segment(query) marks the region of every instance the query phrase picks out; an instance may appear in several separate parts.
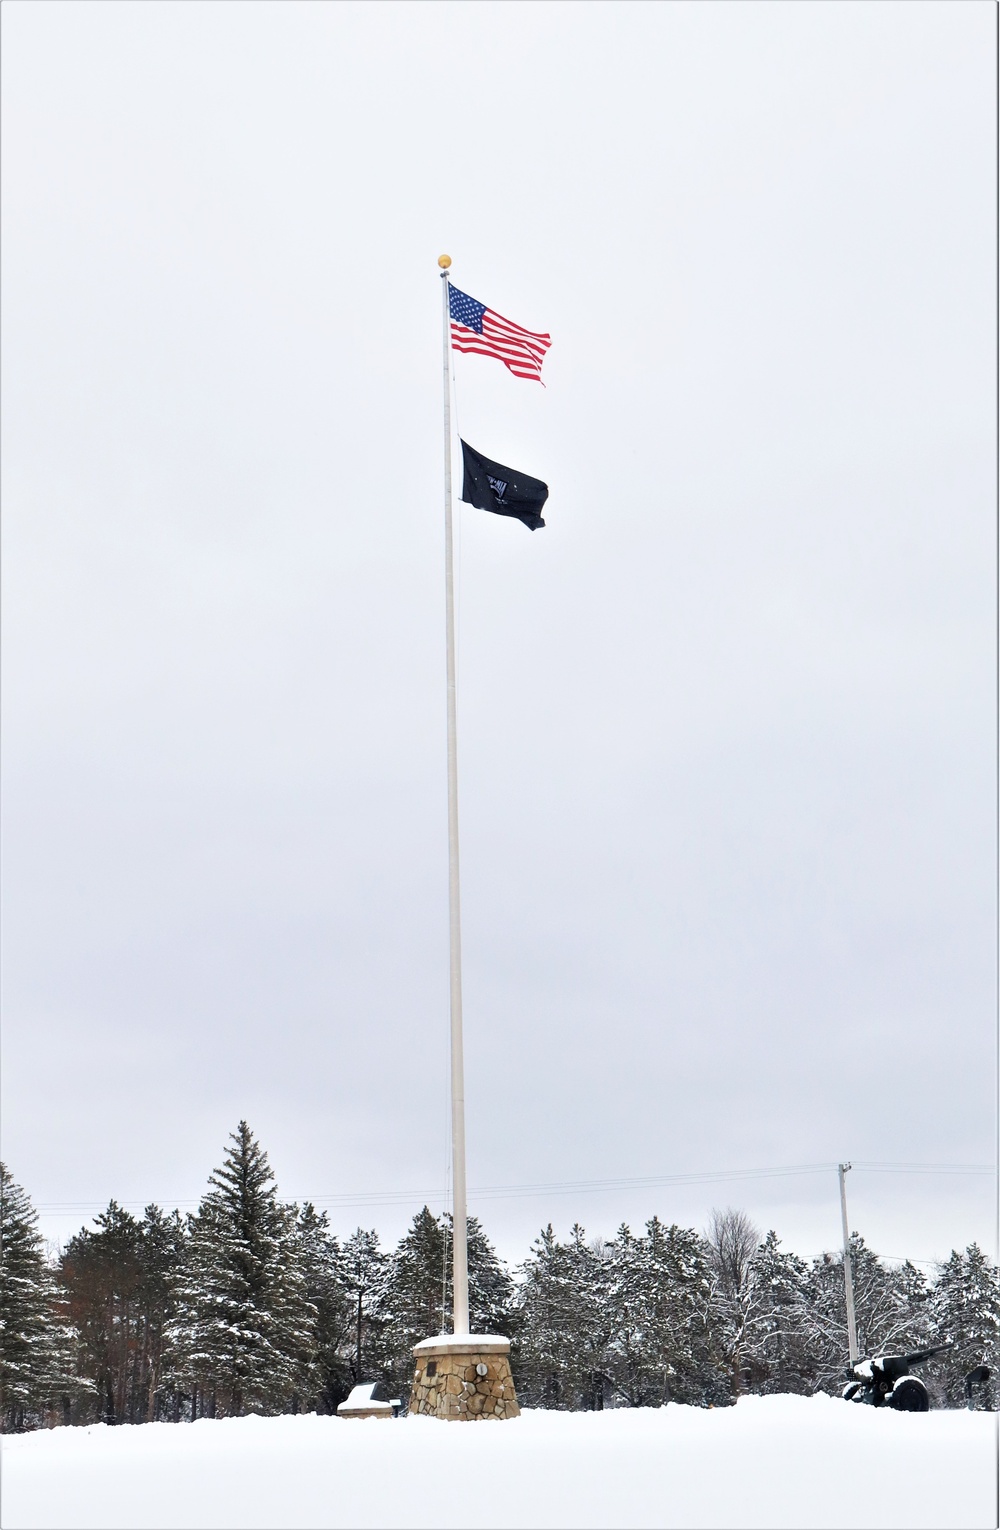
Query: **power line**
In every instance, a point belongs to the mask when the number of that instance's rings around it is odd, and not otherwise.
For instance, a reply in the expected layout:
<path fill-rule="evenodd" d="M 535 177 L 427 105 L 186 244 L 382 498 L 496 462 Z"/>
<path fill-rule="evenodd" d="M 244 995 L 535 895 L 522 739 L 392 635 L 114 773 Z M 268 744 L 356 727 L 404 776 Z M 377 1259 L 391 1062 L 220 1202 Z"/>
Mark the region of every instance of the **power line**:
<path fill-rule="evenodd" d="M 505 1199 L 524 1199 L 589 1192 L 604 1193 L 631 1190 L 835 1173 L 835 1162 L 735 1170 L 695 1171 L 669 1175 L 470 1187 L 469 1196 L 477 1201 Z M 446 1203 L 448 1194 L 439 1189 L 432 1192 L 403 1191 L 331 1192 L 293 1197 L 300 1202 L 309 1201 L 321 1209 L 381 1207 L 419 1203 Z M 930 1164 L 852 1160 L 855 1170 L 880 1173 L 971 1176 L 992 1176 L 995 1170 L 987 1164 Z M 104 1209 L 104 1201 L 38 1203 L 37 1210 L 50 1215 Z M 167 1197 L 155 1202 L 185 1209 L 198 1205 L 200 1200 Z M 144 1209 L 149 1201 L 117 1202 L 124 1210 Z"/>

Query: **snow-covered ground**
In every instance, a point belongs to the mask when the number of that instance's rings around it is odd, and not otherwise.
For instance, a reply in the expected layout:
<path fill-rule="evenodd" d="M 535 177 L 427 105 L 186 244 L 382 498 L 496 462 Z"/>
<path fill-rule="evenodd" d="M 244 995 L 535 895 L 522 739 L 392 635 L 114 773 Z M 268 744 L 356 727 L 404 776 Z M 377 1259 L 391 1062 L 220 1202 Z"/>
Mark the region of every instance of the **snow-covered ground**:
<path fill-rule="evenodd" d="M 995 1423 L 991 1415 L 941 1411 L 925 1415 L 876 1411 L 823 1397 L 747 1398 L 734 1408 L 707 1411 L 680 1406 L 576 1415 L 529 1410 L 518 1421 L 470 1426 L 419 1418 L 355 1421 L 309 1416 L 110 1428 L 62 1429 L 3 1439 L 2 1520 L 4 1530 L 26 1527 L 191 1530 L 345 1527 L 642 1527 L 969 1527 L 995 1525 Z"/>

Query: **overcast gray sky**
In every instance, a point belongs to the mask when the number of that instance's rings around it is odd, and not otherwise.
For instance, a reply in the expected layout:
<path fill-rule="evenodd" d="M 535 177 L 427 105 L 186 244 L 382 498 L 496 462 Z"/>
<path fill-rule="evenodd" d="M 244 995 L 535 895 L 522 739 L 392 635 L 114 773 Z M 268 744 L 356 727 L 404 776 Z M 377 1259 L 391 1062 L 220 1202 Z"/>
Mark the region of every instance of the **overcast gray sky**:
<path fill-rule="evenodd" d="M 332 1209 L 334 1226 L 375 1225 L 390 1239 L 446 1180 L 447 969 L 439 252 L 449 252 L 458 286 L 523 325 L 552 333 L 544 390 L 479 357 L 456 357 L 459 425 L 475 448 L 550 483 L 545 530 L 461 510 L 460 739 L 470 1184 L 480 1189 L 833 1163 L 990 1164 L 994 1141 L 995 9 L 991 4 L 523 3 L 4 4 L 5 948 L 3 1155 L 61 1237 L 107 1200 L 193 1205 L 241 1115 L 262 1138 L 287 1196 L 399 1198 Z M 544 1220 L 606 1232 L 653 1214 L 701 1226 L 712 1204 L 739 1204 L 806 1254 L 838 1242 L 836 1179 L 830 1170 L 781 1178 L 470 1198 L 505 1254 L 518 1256 Z M 975 1238 L 993 1247 L 992 1183 L 980 1174 L 893 1174 L 855 1169 L 851 1216 L 876 1250 L 930 1260 Z"/>

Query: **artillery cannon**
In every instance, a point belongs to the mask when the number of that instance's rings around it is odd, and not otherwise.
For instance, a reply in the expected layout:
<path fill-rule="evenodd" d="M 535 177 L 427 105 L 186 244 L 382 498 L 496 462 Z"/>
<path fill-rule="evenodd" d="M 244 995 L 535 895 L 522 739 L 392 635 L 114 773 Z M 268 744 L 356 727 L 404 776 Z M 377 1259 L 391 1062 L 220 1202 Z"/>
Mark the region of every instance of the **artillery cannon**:
<path fill-rule="evenodd" d="M 924 1382 L 917 1376 L 910 1374 L 912 1368 L 953 1347 L 950 1343 L 899 1355 L 882 1355 L 858 1362 L 848 1368 L 847 1374 L 849 1378 L 842 1395 L 847 1400 L 876 1407 L 889 1406 L 899 1411 L 924 1412 L 929 1411 L 929 1396 Z"/>

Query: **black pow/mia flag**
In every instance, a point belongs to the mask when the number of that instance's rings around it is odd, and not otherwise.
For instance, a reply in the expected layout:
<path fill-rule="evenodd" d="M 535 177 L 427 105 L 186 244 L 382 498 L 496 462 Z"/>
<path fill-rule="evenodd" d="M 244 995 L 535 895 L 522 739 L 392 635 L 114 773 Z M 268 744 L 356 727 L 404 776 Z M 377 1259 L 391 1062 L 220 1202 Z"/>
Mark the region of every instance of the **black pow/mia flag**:
<path fill-rule="evenodd" d="M 545 523 L 540 514 L 548 495 L 548 486 L 543 482 L 487 459 L 462 440 L 464 464 L 464 480 L 461 499 L 475 507 L 502 515 L 518 518 L 531 530 L 543 527 Z"/>

